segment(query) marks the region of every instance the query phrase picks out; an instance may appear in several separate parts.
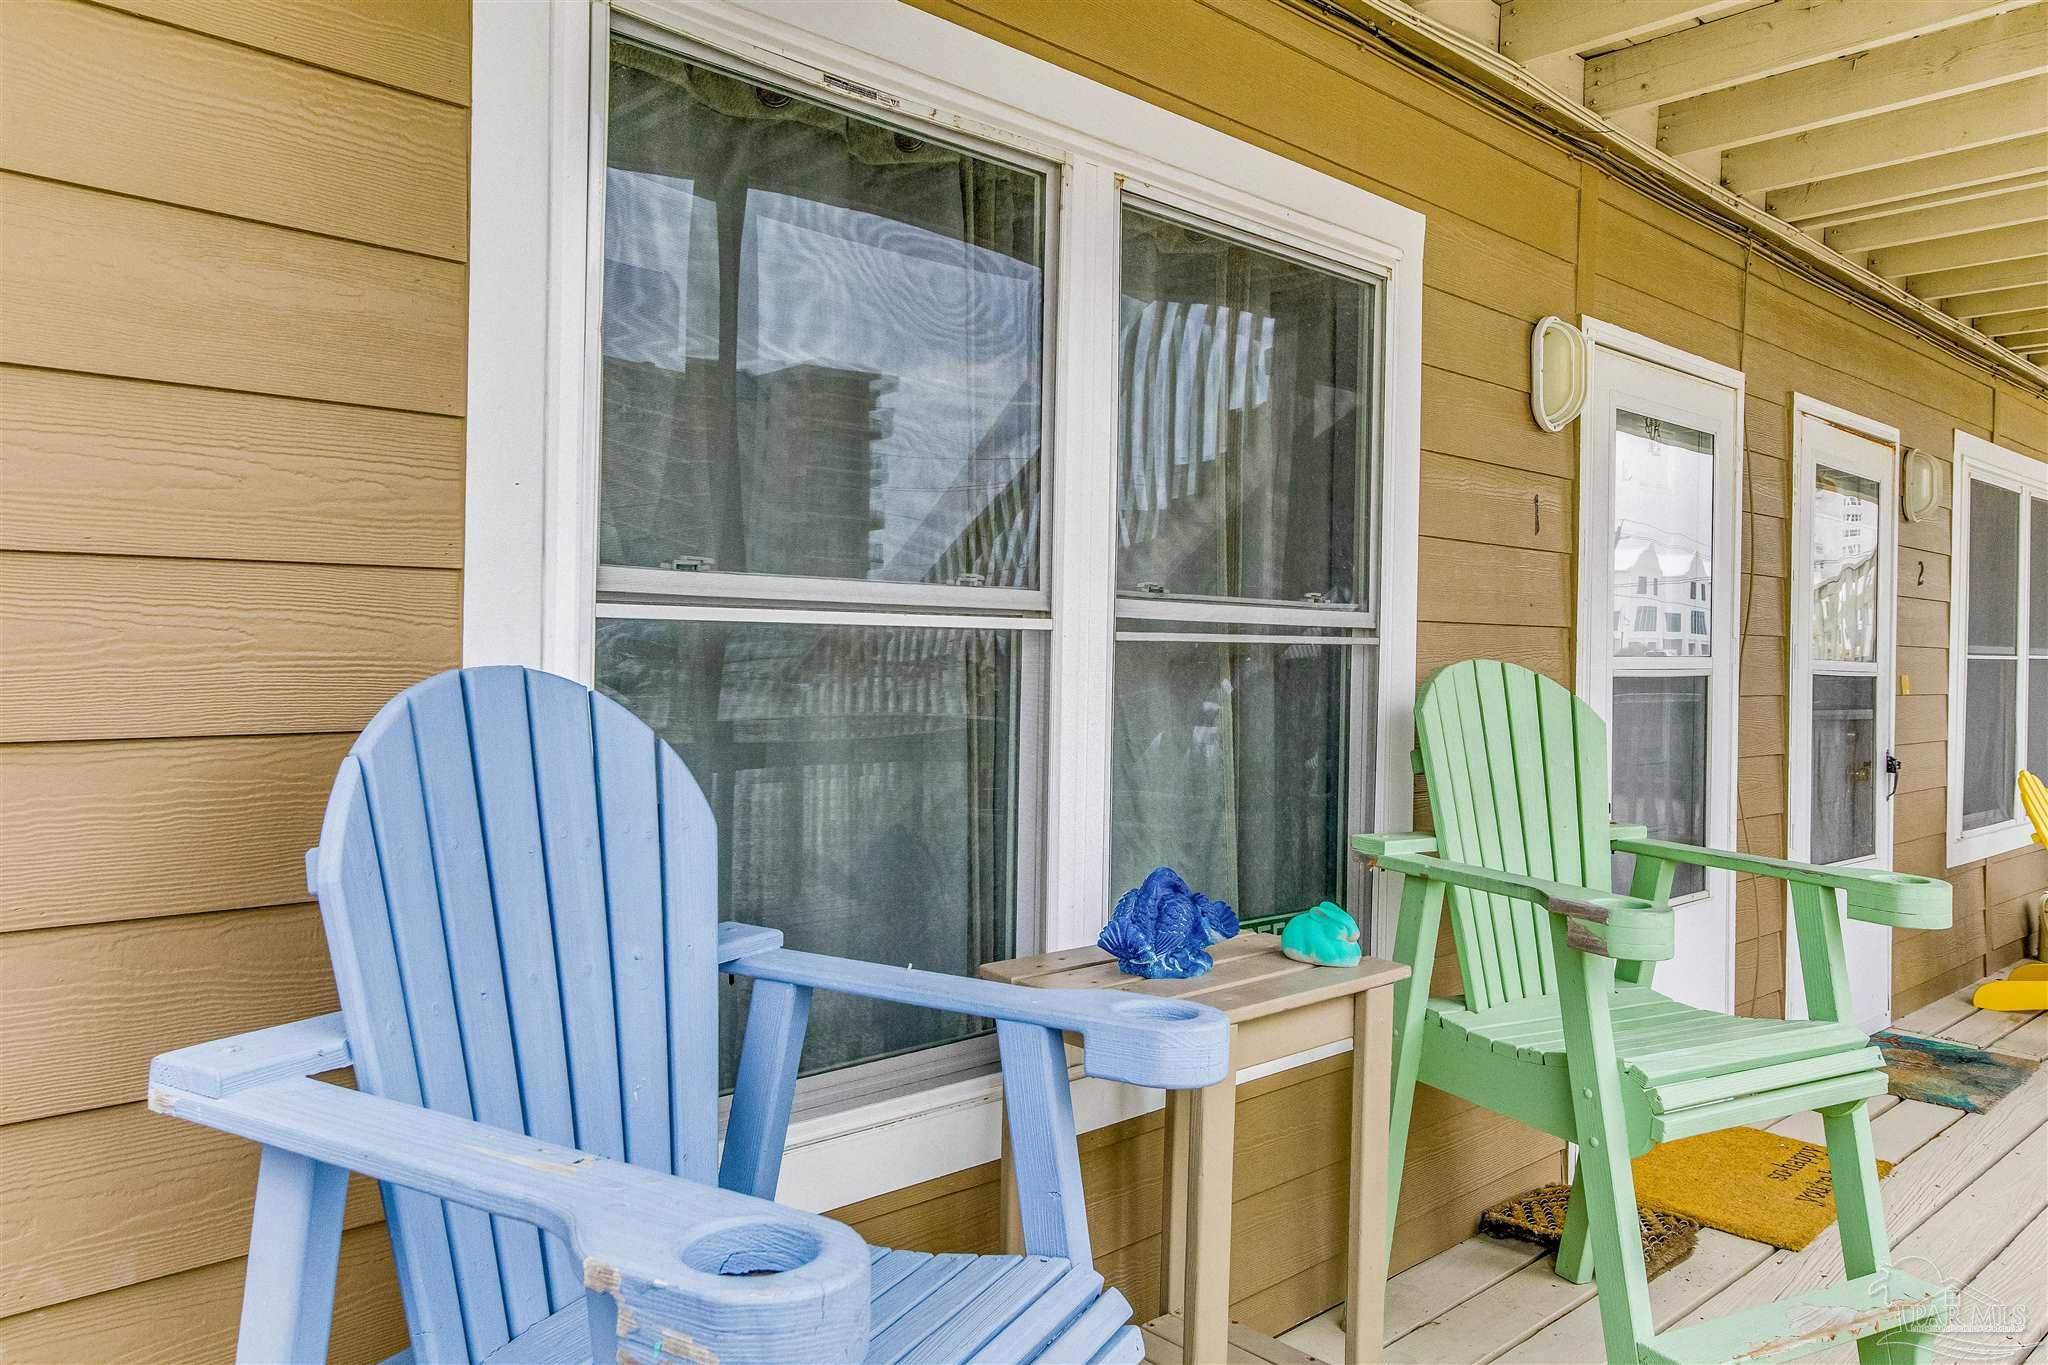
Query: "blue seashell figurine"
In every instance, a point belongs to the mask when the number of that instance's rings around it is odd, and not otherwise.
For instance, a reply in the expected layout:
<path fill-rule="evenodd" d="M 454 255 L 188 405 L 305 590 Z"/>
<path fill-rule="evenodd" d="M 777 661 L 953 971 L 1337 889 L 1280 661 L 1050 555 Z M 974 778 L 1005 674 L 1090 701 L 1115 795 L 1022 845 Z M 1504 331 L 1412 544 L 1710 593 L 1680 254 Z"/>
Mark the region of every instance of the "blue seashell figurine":
<path fill-rule="evenodd" d="M 1282 951 L 1289 958 L 1315 965 L 1330 966 L 1356 966 L 1361 960 L 1360 929 L 1353 917 L 1333 902 L 1325 901 L 1311 909 L 1295 916 L 1286 923 L 1281 933 Z"/>
<path fill-rule="evenodd" d="M 1149 873 L 1140 886 L 1124 894 L 1098 938 L 1098 946 L 1118 959 L 1123 973 L 1154 979 L 1181 979 L 1203 975 L 1214 965 L 1207 945 L 1237 935 L 1239 920 L 1229 905 L 1193 891 L 1173 869 L 1160 866 Z"/>

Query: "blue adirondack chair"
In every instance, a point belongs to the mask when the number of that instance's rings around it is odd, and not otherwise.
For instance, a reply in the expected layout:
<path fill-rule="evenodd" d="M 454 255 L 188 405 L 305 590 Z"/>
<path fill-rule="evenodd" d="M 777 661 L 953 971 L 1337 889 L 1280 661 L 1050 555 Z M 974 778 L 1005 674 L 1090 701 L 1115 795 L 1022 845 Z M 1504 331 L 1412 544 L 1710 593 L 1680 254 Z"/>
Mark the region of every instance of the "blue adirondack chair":
<path fill-rule="evenodd" d="M 618 704 L 554 675 L 502 666 L 445 673 L 411 688 L 381 709 L 344 760 L 307 870 L 321 906 L 342 1012 L 162 1055 L 151 1068 L 152 1108 L 263 1144 L 238 1352 L 244 1362 L 325 1359 L 347 1171 L 380 1179 L 414 1361 L 1139 1361 L 1143 1348 L 1127 1302 L 1092 1269 L 1063 1035 L 1080 1036 L 1088 1074 L 1154 1087 L 1195 1088 L 1220 1080 L 1227 1065 L 1228 1024 L 1215 1009 L 1121 993 L 1040 990 L 788 951 L 775 931 L 716 921 L 716 830 L 703 794 L 674 751 Z M 830 990 L 995 1019 L 1027 1254 L 972 1256 L 869 1249 L 847 1226 L 773 1203 L 812 990 Z M 753 995 L 721 1158 L 717 1126 L 717 976 L 750 977 Z M 357 1090 L 310 1079 L 352 1065 Z"/>

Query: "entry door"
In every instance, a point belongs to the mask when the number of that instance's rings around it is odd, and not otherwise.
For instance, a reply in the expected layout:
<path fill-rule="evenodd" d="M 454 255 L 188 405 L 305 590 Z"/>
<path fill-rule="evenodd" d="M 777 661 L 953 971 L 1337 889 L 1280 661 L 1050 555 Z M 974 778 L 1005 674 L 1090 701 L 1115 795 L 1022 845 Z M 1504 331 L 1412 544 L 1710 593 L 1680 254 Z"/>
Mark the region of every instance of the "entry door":
<path fill-rule="evenodd" d="M 1801 397 L 1795 397 L 1788 780 L 1788 852 L 1791 859 L 1825 865 L 1889 868 L 1893 843 L 1890 764 L 1895 703 L 1895 432 Z M 1868 1032 L 1890 1023 L 1891 932 L 1887 927 L 1843 920 L 1855 1020 Z M 1806 1017 L 1796 934 L 1787 904 L 1786 1015 Z"/>
<path fill-rule="evenodd" d="M 1589 322 L 1594 343 L 1590 396 L 1581 431 L 1583 505 L 1579 636 L 1581 689 L 1608 718 L 1614 821 L 1647 825 L 1653 838 L 1734 848 L 1741 395 L 1738 376 L 1707 362 Z M 1658 989 L 1688 1003 L 1721 1011 L 1733 1009 L 1734 892 L 1731 873 L 1681 866 L 1673 889 L 1677 955 L 1655 971 Z M 1628 889 L 1634 859 L 1621 857 L 1613 870 L 1615 889 Z"/>

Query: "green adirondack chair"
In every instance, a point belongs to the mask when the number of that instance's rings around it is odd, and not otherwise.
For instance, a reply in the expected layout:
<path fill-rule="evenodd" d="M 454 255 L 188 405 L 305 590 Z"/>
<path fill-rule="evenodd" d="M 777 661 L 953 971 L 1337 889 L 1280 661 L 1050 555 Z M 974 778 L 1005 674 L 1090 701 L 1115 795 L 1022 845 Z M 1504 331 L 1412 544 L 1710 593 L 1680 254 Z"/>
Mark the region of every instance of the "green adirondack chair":
<path fill-rule="evenodd" d="M 1425 689 L 1416 711 L 1418 745 L 1436 833 L 1359 836 L 1354 846 L 1376 866 L 1405 877 L 1395 956 L 1414 971 L 1397 989 L 1388 1210 L 1396 1208 L 1414 1089 L 1418 1080 L 1577 1144 L 1581 1157 L 1556 1270 L 1571 1282 L 1596 1281 L 1607 1356 L 1614 1362 L 1698 1362 L 1790 1358 L 1856 1340 L 1862 1362 L 1929 1360 L 1933 1335 L 1950 1312 L 1950 1292 L 1891 1268 L 1866 1102 L 1887 1088 L 1879 1054 L 1853 1022 L 1836 893 L 1845 893 L 1851 918 L 1903 928 L 1940 928 L 1950 924 L 1950 886 L 1938 880 L 1886 872 L 1820 868 L 1648 839 L 1643 828 L 1610 825 L 1606 727 L 1594 709 L 1559 685 L 1517 665 L 1474 659 L 1443 670 Z M 1824 1116 L 1847 1279 L 1821 1292 L 1659 1334 L 1650 1310 L 1630 1160 L 1660 1143 L 1736 1125 L 1761 1124 L 1810 1108 Z M 1790 886 L 1811 1020 L 1742 1019 L 1680 1004 L 1652 989 L 1652 967 L 1675 951 L 1669 892 L 1679 863 L 1772 877 Z M 1428 998 L 1440 916 L 1447 896 L 1464 997 Z M 1611 856 L 1623 851 L 1638 859 L 1629 895 L 1611 892 Z"/>

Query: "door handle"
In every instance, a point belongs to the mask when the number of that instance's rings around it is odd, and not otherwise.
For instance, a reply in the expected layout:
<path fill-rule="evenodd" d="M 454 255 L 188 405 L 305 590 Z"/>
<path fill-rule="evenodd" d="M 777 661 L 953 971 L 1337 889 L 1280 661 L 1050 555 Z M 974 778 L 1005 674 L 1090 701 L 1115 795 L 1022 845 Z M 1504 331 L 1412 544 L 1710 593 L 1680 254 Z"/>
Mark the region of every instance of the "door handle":
<path fill-rule="evenodd" d="M 1895 796 L 1898 789 L 1900 775 L 1903 769 L 1903 762 L 1894 754 L 1887 750 L 1885 757 L 1885 770 L 1891 779 L 1886 799 L 1890 800 Z"/>

